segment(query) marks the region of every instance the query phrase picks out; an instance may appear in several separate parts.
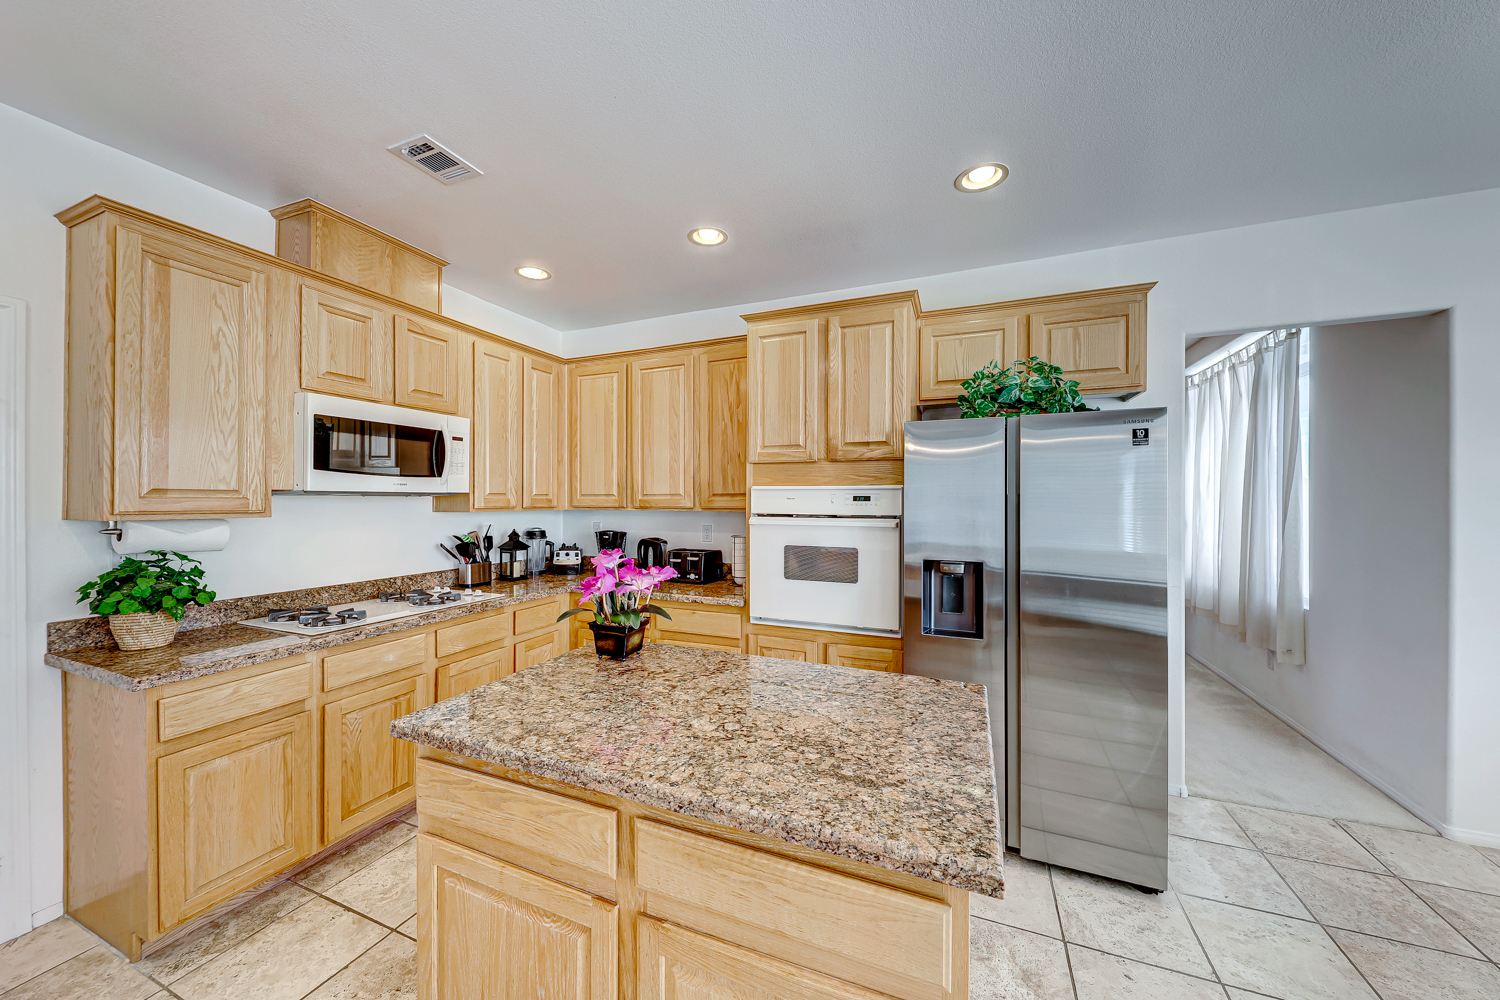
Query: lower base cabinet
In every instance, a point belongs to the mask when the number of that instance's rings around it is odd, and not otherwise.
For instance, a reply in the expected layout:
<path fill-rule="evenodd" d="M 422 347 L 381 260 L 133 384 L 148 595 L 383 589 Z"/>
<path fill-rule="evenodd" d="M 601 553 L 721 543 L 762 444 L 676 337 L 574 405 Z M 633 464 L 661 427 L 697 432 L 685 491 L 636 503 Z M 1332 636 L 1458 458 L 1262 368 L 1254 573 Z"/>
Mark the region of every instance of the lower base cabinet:
<path fill-rule="evenodd" d="M 550 1000 L 613 1000 L 617 995 L 618 931 L 616 905 L 469 849 L 426 834 L 418 834 L 419 937 L 432 945 L 419 951 L 418 994 L 426 1000 L 466 1000 L 470 998 L 546 998 Z"/>
<path fill-rule="evenodd" d="M 777 658 L 891 672 L 903 672 L 902 640 L 881 637 L 756 625 L 748 637 L 748 650 L 751 654 Z"/>
<path fill-rule="evenodd" d="M 415 745 L 390 737 L 391 722 L 431 703 L 431 679 L 424 672 L 363 693 L 346 696 L 324 705 L 323 745 L 326 842 L 333 843 L 382 817 L 409 801 L 414 793 Z"/>
<path fill-rule="evenodd" d="M 161 757 L 157 764 L 160 900 L 161 923 L 175 925 L 248 885 L 254 885 L 312 853 L 315 839 L 313 724 L 309 711 Z"/>

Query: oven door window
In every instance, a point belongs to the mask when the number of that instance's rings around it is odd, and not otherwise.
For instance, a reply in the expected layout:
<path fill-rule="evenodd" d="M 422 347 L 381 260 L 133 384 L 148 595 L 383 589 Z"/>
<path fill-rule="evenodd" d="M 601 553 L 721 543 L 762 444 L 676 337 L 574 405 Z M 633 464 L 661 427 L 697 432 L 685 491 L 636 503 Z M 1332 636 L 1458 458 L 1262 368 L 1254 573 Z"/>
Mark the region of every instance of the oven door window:
<path fill-rule="evenodd" d="M 320 415 L 314 415 L 313 468 L 320 471 L 407 478 L 437 478 L 442 476 L 446 460 L 444 433 L 437 429 Z"/>
<path fill-rule="evenodd" d="M 783 550 L 783 578 L 788 580 L 843 584 L 857 584 L 859 580 L 859 549 L 852 547 L 840 547 L 805 545 L 784 545 Z"/>

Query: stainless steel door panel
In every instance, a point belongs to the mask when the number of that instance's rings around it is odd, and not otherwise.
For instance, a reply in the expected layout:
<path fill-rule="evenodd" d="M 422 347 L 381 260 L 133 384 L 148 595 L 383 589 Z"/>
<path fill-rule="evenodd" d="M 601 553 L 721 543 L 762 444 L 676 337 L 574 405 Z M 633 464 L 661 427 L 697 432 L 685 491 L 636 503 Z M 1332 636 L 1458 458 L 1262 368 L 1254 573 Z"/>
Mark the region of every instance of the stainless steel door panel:
<path fill-rule="evenodd" d="M 904 462 L 903 659 L 907 673 L 985 684 L 989 709 L 990 731 L 998 791 L 1006 776 L 1006 485 L 1007 435 L 1005 418 L 912 421 L 905 425 Z M 962 638 L 923 634 L 922 622 L 923 565 L 929 561 L 982 562 L 983 637 Z M 996 805 L 1003 823 L 1006 805 L 1003 799 Z"/>
<path fill-rule="evenodd" d="M 1019 671 L 1021 852 L 1024 856 L 1155 888 L 1166 888 L 1166 557 L 1167 451 L 1165 409 L 1149 409 L 1022 417 L 1019 422 Z"/>

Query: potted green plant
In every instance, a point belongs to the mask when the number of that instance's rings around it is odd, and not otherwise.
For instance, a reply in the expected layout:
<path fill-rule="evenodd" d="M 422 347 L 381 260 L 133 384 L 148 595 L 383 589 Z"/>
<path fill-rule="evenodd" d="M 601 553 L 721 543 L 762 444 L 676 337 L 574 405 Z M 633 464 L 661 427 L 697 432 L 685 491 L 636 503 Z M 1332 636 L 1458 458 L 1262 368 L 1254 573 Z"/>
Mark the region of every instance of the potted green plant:
<path fill-rule="evenodd" d="M 87 602 L 91 612 L 105 617 L 121 650 L 140 650 L 156 648 L 170 644 L 188 607 L 194 604 L 207 605 L 215 599 L 215 593 L 202 587 L 204 571 L 197 560 L 178 553 L 153 549 L 150 559 L 128 557 L 112 569 L 78 588 L 79 603 Z"/>
<path fill-rule="evenodd" d="M 1065 379 L 1061 368 L 1033 356 L 1023 361 L 1018 360 L 1003 368 L 993 359 L 962 383 L 963 393 L 957 400 L 962 417 L 969 418 L 1048 413 L 1080 412 L 1094 409 L 1084 404 L 1078 389 L 1079 381 Z"/>
<path fill-rule="evenodd" d="M 602 550 L 593 560 L 595 574 L 582 580 L 580 606 L 558 615 L 558 621 L 577 615 L 592 615 L 594 620 L 589 623 L 596 645 L 596 655 L 622 661 L 641 648 L 651 612 L 672 620 L 665 610 L 649 602 L 659 584 L 677 576 L 676 571 L 666 566 L 639 567 L 619 549 Z"/>

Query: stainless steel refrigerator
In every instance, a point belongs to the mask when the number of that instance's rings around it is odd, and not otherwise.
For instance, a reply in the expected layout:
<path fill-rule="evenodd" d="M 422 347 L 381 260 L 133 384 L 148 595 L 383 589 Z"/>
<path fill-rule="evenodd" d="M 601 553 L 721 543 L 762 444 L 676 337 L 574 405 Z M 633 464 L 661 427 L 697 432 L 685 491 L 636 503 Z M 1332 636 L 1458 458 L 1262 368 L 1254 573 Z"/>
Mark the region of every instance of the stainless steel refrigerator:
<path fill-rule="evenodd" d="M 1018 417 L 916 421 L 905 424 L 904 669 L 908 673 L 983 683 L 987 687 L 996 770 L 1006 789 L 1000 805 L 1008 845 L 1029 858 L 1160 890 L 1167 886 L 1167 410 L 1142 408 Z"/>

